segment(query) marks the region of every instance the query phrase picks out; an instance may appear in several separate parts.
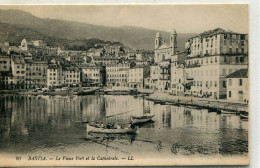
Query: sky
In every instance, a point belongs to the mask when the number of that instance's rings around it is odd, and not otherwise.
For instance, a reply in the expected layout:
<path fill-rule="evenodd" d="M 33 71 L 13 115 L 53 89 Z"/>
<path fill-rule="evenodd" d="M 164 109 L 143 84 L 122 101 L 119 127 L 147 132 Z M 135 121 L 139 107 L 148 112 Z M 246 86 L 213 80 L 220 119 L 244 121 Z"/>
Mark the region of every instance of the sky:
<path fill-rule="evenodd" d="M 57 6 L 53 5 L 39 6 L 32 5 L 32 6 L 25 5 L 15 6 L 6 6 L 0 5 L 0 9 L 18 9 L 26 11 L 38 17 L 43 18 L 58 19 L 82 22 L 98 25 L 101 25 L 113 27 L 117 27 L 126 25 L 131 26 L 135 26 L 164 31 L 172 32 L 174 27 L 178 33 L 200 33 L 204 31 L 220 27 L 226 30 L 230 30 L 241 33 L 249 33 L 248 14 L 248 5 L 236 4 L 232 5 L 120 5 L 112 5 L 106 6 L 98 5 L 94 6 L 78 5 L 71 6 L 61 5 Z"/>

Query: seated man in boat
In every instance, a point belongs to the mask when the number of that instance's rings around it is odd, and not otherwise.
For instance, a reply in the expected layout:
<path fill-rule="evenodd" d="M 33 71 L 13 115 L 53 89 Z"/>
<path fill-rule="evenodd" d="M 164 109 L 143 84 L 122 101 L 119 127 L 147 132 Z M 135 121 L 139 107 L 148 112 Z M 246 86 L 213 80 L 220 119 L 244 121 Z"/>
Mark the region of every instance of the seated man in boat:
<path fill-rule="evenodd" d="M 94 126 L 98 128 L 100 128 L 100 125 L 97 121 Z"/>
<path fill-rule="evenodd" d="M 121 129 L 121 126 L 117 124 L 116 124 L 114 128 L 117 129 Z"/>
<path fill-rule="evenodd" d="M 108 123 L 106 127 L 108 129 L 112 129 L 112 124 L 110 123 Z"/>

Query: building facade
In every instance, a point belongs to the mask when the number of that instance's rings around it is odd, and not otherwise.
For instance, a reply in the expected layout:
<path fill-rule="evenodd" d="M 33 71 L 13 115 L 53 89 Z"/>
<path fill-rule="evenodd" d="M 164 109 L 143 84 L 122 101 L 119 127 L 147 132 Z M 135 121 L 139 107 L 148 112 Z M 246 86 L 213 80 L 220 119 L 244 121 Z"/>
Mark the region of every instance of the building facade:
<path fill-rule="evenodd" d="M 47 69 L 48 65 L 47 62 L 42 61 L 38 61 L 26 60 L 26 88 L 30 88 L 28 89 L 35 88 L 42 88 L 47 87 Z"/>
<path fill-rule="evenodd" d="M 49 64 L 47 70 L 47 87 L 50 88 L 56 87 L 60 87 L 64 85 L 64 81 L 65 79 L 62 72 L 62 67 L 60 65 L 56 64 Z"/>
<path fill-rule="evenodd" d="M 104 82 L 104 74 L 102 74 L 102 68 L 101 66 L 97 66 L 93 64 L 89 64 L 91 65 L 83 65 L 81 66 L 82 76 L 82 86 L 103 86 Z"/>
<path fill-rule="evenodd" d="M 237 55 L 241 55 L 248 54 L 248 36 L 247 34 L 243 34 L 237 33 L 230 31 L 226 31 L 222 29 L 218 28 L 216 29 L 204 32 L 196 36 L 191 38 L 185 43 L 185 47 L 190 50 L 190 54 L 189 54 L 191 57 L 196 56 L 217 55 L 222 54 Z"/>
<path fill-rule="evenodd" d="M 10 57 L 8 56 L 0 55 L 0 71 L 10 71 L 11 61 L 10 62 Z"/>
<path fill-rule="evenodd" d="M 240 102 L 248 104 L 249 100 L 249 87 L 248 74 L 248 70 L 246 69 L 241 69 L 239 70 L 234 72 L 229 75 L 226 76 L 227 90 L 227 100 L 229 101 L 236 102 Z"/>
<path fill-rule="evenodd" d="M 130 68 L 129 71 L 128 86 L 134 88 L 143 88 L 144 86 L 144 79 L 148 77 L 149 75 L 149 67 L 147 66 L 137 66 Z"/>
<path fill-rule="evenodd" d="M 174 29 L 173 33 L 170 36 L 170 40 L 169 44 L 162 40 L 162 37 L 159 32 L 156 34 L 155 41 L 155 52 L 154 59 L 155 63 L 158 63 L 166 60 L 170 60 L 172 55 L 174 55 L 177 51 L 177 33 L 175 29 Z"/>
<path fill-rule="evenodd" d="M 62 70 L 64 79 L 64 84 L 69 87 L 77 87 L 81 85 L 81 73 L 79 69 L 78 68 L 70 67 Z"/>
<path fill-rule="evenodd" d="M 20 55 L 11 55 L 11 69 L 12 75 L 8 77 L 8 85 L 12 86 L 11 87 L 11 88 L 18 89 L 25 89 L 26 69 L 26 65 L 24 60 L 24 56 Z"/>
<path fill-rule="evenodd" d="M 119 63 L 117 64 L 111 64 L 106 66 L 106 85 L 109 86 L 125 87 L 128 86 L 128 78 L 130 66 L 130 64 L 126 63 Z"/>
<path fill-rule="evenodd" d="M 189 45 L 186 45 L 187 49 L 190 53 L 186 58 L 185 63 L 186 78 L 186 82 L 191 84 L 191 88 L 190 91 L 192 95 L 209 97 L 218 99 L 219 98 L 226 98 L 226 76 L 240 69 L 247 68 L 248 64 L 247 43 L 247 34 L 235 34 L 232 32 L 228 32 L 217 29 L 211 31 L 205 32 L 198 37 L 191 38 L 188 42 Z M 239 51 L 234 53 L 234 47 L 239 41 L 239 45 L 236 45 L 235 51 Z M 198 45 L 197 43 L 197 39 L 202 39 Z M 231 36 L 232 38 L 226 38 Z M 236 40 L 232 39 L 234 38 L 236 37 Z"/>

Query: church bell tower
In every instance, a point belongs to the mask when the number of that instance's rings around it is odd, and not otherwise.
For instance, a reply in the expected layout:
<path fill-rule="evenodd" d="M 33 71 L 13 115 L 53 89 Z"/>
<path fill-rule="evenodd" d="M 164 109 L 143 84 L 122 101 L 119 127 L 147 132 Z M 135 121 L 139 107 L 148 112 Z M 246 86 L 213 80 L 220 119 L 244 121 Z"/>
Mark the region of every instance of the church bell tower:
<path fill-rule="evenodd" d="M 155 49 L 159 47 L 162 43 L 162 38 L 159 32 L 156 33 L 155 42 Z"/>
<path fill-rule="evenodd" d="M 174 30 L 171 35 L 170 38 L 170 45 L 172 48 L 172 55 L 175 55 L 177 51 L 177 33 L 175 29 Z"/>

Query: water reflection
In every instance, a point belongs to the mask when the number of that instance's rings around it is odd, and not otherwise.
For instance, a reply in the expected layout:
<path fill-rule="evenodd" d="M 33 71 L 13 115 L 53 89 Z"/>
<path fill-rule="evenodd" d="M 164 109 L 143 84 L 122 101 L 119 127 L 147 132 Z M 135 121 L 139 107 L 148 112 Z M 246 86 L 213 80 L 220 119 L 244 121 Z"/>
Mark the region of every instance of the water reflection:
<path fill-rule="evenodd" d="M 160 156 L 172 154 L 177 155 L 193 155 L 197 154 L 206 155 L 235 155 L 240 154 L 247 155 L 248 151 L 248 121 L 243 121 L 236 115 L 221 115 L 214 112 L 209 112 L 205 109 L 194 109 L 181 106 L 173 106 L 156 104 L 141 97 L 135 98 L 131 96 L 95 95 L 83 96 L 69 96 L 65 97 L 57 96 L 30 96 L 8 95 L 2 95 L 0 98 L 0 133 L 1 137 L 0 142 L 0 151 L 6 153 L 13 151 L 22 152 L 39 152 L 42 150 L 50 152 L 58 151 L 63 152 L 67 150 L 78 152 L 82 151 L 92 153 L 107 149 L 108 153 L 125 152 L 138 155 L 156 154 L 159 152 Z M 93 136 L 85 138 L 85 128 L 81 121 L 90 122 L 108 123 L 129 124 L 131 116 L 138 116 L 149 113 L 155 115 L 153 122 L 149 122 L 140 126 L 140 133 L 136 135 L 104 136 L 91 135 Z"/>

